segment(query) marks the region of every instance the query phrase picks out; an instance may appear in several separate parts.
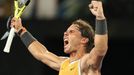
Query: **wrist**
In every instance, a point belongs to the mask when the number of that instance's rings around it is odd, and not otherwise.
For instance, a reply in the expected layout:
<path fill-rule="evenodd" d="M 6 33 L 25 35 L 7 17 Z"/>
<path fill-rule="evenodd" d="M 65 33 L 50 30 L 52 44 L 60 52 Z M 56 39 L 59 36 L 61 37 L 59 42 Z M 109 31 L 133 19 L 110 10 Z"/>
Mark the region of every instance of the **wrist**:
<path fill-rule="evenodd" d="M 96 18 L 96 20 L 95 33 L 101 35 L 107 34 L 108 30 L 107 32 L 107 23 L 106 19 L 101 20 L 97 20 Z"/>
<path fill-rule="evenodd" d="M 18 36 L 22 36 L 27 30 L 23 27 L 21 27 L 18 31 L 18 33 L 17 31 Z"/>
<path fill-rule="evenodd" d="M 25 33 L 20 36 L 22 37 L 20 37 L 22 41 L 27 48 L 29 47 L 29 45 L 35 41 L 37 40 L 32 36 L 32 34 L 27 31 Z"/>
<path fill-rule="evenodd" d="M 104 15 L 100 15 L 102 16 L 96 16 L 96 20 L 102 20 L 106 19 Z"/>

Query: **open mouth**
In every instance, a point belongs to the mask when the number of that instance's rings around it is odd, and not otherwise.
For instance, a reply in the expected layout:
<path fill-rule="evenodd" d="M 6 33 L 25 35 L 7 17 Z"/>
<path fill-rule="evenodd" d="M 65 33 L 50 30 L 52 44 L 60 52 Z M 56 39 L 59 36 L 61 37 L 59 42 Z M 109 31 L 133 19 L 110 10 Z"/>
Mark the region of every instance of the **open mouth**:
<path fill-rule="evenodd" d="M 64 46 L 68 45 L 68 43 L 69 43 L 67 39 L 65 39 L 64 42 Z"/>

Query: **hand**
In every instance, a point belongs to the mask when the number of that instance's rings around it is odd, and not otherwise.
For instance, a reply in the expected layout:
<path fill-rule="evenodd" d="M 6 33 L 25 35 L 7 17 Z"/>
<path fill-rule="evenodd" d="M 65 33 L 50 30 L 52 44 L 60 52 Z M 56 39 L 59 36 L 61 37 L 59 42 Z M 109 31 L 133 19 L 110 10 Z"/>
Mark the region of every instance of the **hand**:
<path fill-rule="evenodd" d="M 20 18 L 18 19 L 17 20 L 14 16 L 11 21 L 11 27 L 14 27 L 16 29 L 16 33 L 17 32 L 21 29 L 23 28 L 22 23 Z"/>
<path fill-rule="evenodd" d="M 89 8 L 92 13 L 92 14 L 96 16 L 96 19 L 101 20 L 105 19 L 105 16 L 104 16 L 102 2 L 101 1 L 97 1 L 93 0 L 93 2 L 92 0 L 90 5 L 89 3 Z"/>

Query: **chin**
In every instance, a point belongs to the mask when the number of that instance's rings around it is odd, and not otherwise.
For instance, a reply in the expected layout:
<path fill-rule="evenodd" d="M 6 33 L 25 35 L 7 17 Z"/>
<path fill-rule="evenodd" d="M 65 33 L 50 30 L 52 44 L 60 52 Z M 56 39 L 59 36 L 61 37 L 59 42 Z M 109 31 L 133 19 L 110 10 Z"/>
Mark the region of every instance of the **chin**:
<path fill-rule="evenodd" d="M 64 53 L 69 54 L 70 54 L 70 50 L 64 50 Z"/>

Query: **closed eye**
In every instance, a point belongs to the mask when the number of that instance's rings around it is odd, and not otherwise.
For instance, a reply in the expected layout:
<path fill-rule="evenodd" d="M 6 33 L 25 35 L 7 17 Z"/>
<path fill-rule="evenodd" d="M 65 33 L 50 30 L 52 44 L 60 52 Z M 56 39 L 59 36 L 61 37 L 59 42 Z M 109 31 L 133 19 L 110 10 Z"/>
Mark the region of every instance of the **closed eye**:
<path fill-rule="evenodd" d="M 75 31 L 74 30 L 70 30 L 69 33 L 74 33 Z"/>

